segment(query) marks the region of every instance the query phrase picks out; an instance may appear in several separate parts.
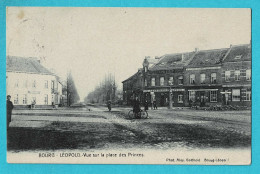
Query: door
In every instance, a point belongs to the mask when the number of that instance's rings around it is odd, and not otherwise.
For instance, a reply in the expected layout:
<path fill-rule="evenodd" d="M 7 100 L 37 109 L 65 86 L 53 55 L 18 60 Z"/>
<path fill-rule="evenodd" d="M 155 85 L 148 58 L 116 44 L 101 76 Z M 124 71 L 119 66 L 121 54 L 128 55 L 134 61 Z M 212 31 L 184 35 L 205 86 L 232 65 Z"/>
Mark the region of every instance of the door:
<path fill-rule="evenodd" d="M 161 94 L 160 102 L 160 106 L 164 106 L 165 104 L 165 98 L 164 94 Z"/>

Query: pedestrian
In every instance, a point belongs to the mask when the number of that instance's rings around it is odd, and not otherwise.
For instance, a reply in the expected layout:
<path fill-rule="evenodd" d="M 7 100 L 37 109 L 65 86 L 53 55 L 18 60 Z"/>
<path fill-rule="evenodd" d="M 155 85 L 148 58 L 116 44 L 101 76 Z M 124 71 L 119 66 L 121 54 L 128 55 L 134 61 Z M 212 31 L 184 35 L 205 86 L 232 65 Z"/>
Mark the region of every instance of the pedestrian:
<path fill-rule="evenodd" d="M 146 111 L 148 110 L 148 101 L 146 99 L 145 102 L 144 106 Z"/>
<path fill-rule="evenodd" d="M 111 101 L 109 100 L 107 104 L 108 110 L 111 111 Z"/>
<path fill-rule="evenodd" d="M 7 95 L 7 99 L 6 103 L 7 107 L 7 112 L 6 110 L 7 114 L 7 128 L 9 128 L 9 125 L 11 121 L 13 107 L 14 107 L 12 102 L 9 100 L 11 100 L 11 96 L 9 95 Z"/>
<path fill-rule="evenodd" d="M 154 110 L 158 108 L 157 107 L 156 100 L 154 98 L 153 104 Z"/>
<path fill-rule="evenodd" d="M 139 114 L 140 110 L 140 103 L 138 99 L 138 97 L 136 97 L 133 103 L 133 111 L 136 118 L 140 118 Z"/>

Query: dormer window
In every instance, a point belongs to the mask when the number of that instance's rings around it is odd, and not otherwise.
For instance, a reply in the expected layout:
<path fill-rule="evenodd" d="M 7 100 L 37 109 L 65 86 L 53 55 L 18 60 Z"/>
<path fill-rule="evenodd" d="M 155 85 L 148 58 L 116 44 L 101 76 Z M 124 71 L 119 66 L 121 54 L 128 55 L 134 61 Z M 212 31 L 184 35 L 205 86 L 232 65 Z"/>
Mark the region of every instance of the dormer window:
<path fill-rule="evenodd" d="M 236 59 L 241 59 L 242 55 L 239 55 L 234 58 Z"/>

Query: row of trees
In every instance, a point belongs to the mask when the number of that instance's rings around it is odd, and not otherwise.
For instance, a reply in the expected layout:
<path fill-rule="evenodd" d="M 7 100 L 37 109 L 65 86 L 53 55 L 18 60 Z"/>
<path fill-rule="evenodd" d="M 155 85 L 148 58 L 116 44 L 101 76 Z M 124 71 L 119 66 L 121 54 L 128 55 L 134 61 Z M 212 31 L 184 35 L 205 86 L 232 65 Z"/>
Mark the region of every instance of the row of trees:
<path fill-rule="evenodd" d="M 67 78 L 65 83 L 64 84 L 62 91 L 63 94 L 66 95 L 67 100 L 66 101 L 67 106 L 71 106 L 71 105 L 79 102 L 80 98 L 77 91 L 72 75 L 70 70 L 67 75 Z"/>
<path fill-rule="evenodd" d="M 106 103 L 110 100 L 111 102 L 115 102 L 121 99 L 121 91 L 118 91 L 118 86 L 115 81 L 115 76 L 110 73 L 106 75 L 105 76 L 101 81 L 95 88 L 93 91 L 89 93 L 85 99 L 84 98 L 85 103 L 98 103 L 102 104 Z"/>

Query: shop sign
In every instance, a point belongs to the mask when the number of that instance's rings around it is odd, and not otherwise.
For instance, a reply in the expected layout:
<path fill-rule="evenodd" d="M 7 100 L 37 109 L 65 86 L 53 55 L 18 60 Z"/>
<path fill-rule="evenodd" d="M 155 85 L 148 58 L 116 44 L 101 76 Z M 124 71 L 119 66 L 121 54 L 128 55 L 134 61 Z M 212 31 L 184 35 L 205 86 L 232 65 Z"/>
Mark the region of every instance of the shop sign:
<path fill-rule="evenodd" d="M 182 92 L 186 90 L 184 89 L 171 89 L 171 92 L 177 92 L 182 91 Z"/>
<path fill-rule="evenodd" d="M 150 90 L 143 90 L 143 92 L 169 92 L 169 89 L 152 89 Z"/>

